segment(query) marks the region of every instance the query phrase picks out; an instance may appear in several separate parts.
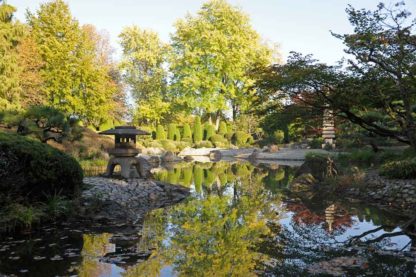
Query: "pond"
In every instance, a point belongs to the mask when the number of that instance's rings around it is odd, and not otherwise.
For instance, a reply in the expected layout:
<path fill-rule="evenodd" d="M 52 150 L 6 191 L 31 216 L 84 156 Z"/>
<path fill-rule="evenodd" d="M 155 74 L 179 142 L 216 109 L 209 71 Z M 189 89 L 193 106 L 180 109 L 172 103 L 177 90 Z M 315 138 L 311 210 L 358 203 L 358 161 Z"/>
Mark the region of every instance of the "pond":
<path fill-rule="evenodd" d="M 79 223 L 64 223 L 46 226 L 29 235 L 4 236 L 0 238 L 0 274 L 20 276 L 254 276 L 346 276 L 414 276 L 416 268 L 416 237 L 402 227 L 407 219 L 362 203 L 354 203 L 338 195 L 318 195 L 311 193 L 296 193 L 289 188 L 296 168 L 274 164 L 255 166 L 247 162 L 232 162 L 178 164 L 167 169 L 156 169 L 154 173 L 157 179 L 190 187 L 192 193 L 188 199 L 176 205 L 150 212 L 142 223 L 139 240 L 116 240 L 121 235 L 118 230 L 92 224 L 87 227 Z"/>

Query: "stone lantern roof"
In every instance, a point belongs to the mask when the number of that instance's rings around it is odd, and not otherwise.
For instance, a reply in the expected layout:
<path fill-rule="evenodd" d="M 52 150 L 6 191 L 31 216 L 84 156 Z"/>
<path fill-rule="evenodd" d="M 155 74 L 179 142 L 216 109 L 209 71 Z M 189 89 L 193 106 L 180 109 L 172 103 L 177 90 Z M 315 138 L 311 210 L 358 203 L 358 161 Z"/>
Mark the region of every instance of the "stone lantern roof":
<path fill-rule="evenodd" d="M 99 133 L 99 134 L 104 135 L 110 135 L 123 136 L 149 135 L 149 133 L 145 131 L 139 129 L 135 129 L 137 128 L 133 126 L 118 126 L 114 128 L 100 132 Z"/>

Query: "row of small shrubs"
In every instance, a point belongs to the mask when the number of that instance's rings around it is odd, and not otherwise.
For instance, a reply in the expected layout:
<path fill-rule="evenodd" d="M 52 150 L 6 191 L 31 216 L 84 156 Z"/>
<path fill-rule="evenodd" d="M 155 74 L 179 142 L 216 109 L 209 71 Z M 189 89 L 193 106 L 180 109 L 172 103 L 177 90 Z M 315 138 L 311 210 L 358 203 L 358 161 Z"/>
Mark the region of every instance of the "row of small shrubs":
<path fill-rule="evenodd" d="M 158 125 L 155 131 L 152 132 L 152 137 L 157 141 L 152 145 L 155 147 L 162 145 L 164 149 L 178 149 L 190 146 L 199 148 L 202 147 L 215 147 L 224 148 L 232 146 L 230 145 L 245 146 L 254 143 L 254 139 L 251 135 L 241 131 L 234 132 L 230 126 L 227 126 L 226 122 L 220 122 L 218 130 L 216 130 L 214 126 L 208 122 L 203 123 L 202 125 L 200 117 L 196 116 L 192 128 L 188 123 L 180 127 L 173 123 L 169 124 L 166 129 L 163 125 Z"/>
<path fill-rule="evenodd" d="M 416 158 L 412 158 L 414 159 L 409 159 L 398 161 L 391 161 L 386 163 L 381 166 L 380 171 L 380 175 L 393 179 L 415 179 L 416 177 Z"/>

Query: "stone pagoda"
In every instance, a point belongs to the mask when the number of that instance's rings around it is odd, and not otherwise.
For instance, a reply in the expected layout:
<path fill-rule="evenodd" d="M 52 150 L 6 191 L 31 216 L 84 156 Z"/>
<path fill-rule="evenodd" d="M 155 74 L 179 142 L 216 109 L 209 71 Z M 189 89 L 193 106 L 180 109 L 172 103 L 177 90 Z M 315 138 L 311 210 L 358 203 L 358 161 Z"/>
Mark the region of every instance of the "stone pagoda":
<path fill-rule="evenodd" d="M 324 148 L 330 146 L 331 148 L 335 148 L 335 127 L 334 120 L 333 111 L 329 109 L 325 109 L 324 111 L 323 118 L 323 126 L 322 135 L 323 141 L 322 148 Z"/>
<path fill-rule="evenodd" d="M 143 169 L 139 158 L 136 157 L 139 151 L 136 147 L 136 135 L 149 135 L 149 133 L 145 131 L 137 129 L 133 126 L 118 126 L 113 129 L 111 129 L 98 133 L 101 135 L 115 135 L 115 147 L 108 150 L 111 157 L 108 163 L 106 172 L 105 176 L 109 177 L 113 176 L 115 166 L 119 165 L 121 168 L 121 176 L 125 178 L 138 178 L 143 177 Z"/>

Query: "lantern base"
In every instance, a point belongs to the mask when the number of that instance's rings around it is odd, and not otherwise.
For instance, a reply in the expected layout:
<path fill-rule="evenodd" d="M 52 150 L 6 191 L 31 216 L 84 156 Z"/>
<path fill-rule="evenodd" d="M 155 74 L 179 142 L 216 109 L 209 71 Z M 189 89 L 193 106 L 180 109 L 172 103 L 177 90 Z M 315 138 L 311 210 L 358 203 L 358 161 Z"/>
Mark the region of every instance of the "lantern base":
<path fill-rule="evenodd" d="M 109 161 L 107 166 L 107 170 L 106 171 L 105 176 L 110 177 L 114 176 L 114 169 L 118 164 L 121 168 L 121 176 L 126 179 L 131 178 L 145 178 L 146 176 L 144 169 L 141 163 L 139 158 L 135 157 L 112 157 Z"/>

